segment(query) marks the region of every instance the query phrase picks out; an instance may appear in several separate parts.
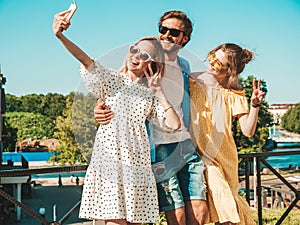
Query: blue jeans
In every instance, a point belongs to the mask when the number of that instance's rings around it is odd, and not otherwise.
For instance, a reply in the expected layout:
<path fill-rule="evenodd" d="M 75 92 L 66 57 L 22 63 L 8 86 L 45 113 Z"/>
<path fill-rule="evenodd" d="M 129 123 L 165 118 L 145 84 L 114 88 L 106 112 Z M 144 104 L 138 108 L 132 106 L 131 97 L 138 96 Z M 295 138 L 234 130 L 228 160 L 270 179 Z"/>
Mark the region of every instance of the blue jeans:
<path fill-rule="evenodd" d="M 191 200 L 206 200 L 206 185 L 203 170 L 204 172 L 205 167 L 191 140 L 189 139 L 182 142 L 166 144 L 163 144 L 156 146 L 156 161 L 152 166 L 156 178 L 159 200 L 160 211 L 165 211 L 180 208 L 184 206 L 184 201 Z"/>

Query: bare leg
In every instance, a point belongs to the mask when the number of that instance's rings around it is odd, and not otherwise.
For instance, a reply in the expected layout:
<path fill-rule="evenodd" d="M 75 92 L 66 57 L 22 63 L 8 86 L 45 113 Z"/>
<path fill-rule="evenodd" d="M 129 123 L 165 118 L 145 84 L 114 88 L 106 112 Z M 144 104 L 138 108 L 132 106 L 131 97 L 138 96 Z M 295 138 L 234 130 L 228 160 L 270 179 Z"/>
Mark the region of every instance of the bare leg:
<path fill-rule="evenodd" d="M 208 210 L 206 201 L 202 200 L 193 200 L 189 201 L 186 201 L 185 204 L 186 210 L 185 208 L 186 216 L 186 221 L 188 225 L 203 225 L 205 222 L 207 216 Z"/>
<path fill-rule="evenodd" d="M 185 210 L 185 208 L 183 207 L 181 208 L 177 208 L 179 209 L 165 211 L 165 213 L 167 220 L 167 224 L 170 225 L 186 225 Z"/>

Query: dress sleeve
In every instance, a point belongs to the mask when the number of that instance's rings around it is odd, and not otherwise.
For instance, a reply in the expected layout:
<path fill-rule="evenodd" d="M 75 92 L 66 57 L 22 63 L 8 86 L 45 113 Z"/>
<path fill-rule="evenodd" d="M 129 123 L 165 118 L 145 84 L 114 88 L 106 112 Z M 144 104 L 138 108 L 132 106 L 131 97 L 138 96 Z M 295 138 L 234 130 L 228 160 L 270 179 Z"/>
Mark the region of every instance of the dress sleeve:
<path fill-rule="evenodd" d="M 165 121 L 165 115 L 166 115 L 162 105 L 160 104 L 159 99 L 154 96 L 152 108 L 148 116 L 147 115 L 147 119 L 150 123 L 155 124 L 155 125 L 171 131 L 171 130 L 173 130 L 166 126 Z"/>
<path fill-rule="evenodd" d="M 234 91 L 233 94 L 230 99 L 231 103 L 231 109 L 233 118 L 234 117 L 242 114 L 246 114 L 250 112 L 249 111 L 248 102 L 244 91 Z"/>
<path fill-rule="evenodd" d="M 90 70 L 85 69 L 85 68 L 82 64 L 80 68 L 80 73 L 82 77 L 85 86 L 87 90 L 98 98 L 105 99 L 105 96 L 109 96 L 113 94 L 114 91 L 113 91 L 116 86 L 117 82 L 118 82 L 119 74 L 118 72 L 111 69 L 109 69 L 101 65 L 98 61 L 94 59 L 94 68 Z"/>

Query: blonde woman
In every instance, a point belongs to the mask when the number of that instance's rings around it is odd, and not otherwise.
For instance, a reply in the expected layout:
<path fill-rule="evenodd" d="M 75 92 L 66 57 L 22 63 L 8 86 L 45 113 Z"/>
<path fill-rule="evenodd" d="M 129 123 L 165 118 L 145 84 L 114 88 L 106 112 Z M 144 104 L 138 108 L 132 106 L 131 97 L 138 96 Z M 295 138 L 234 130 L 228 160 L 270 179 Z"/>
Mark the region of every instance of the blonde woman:
<path fill-rule="evenodd" d="M 106 125 L 100 125 L 96 135 L 92 157 L 86 173 L 79 217 L 83 218 L 104 220 L 107 225 L 117 224 L 121 225 L 130 224 L 152 223 L 159 221 L 159 211 L 155 178 L 151 168 L 149 139 L 146 130 L 145 121 L 149 120 L 154 123 L 172 130 L 176 130 L 181 126 L 180 121 L 171 104 L 167 101 L 160 85 L 160 78 L 164 71 L 164 56 L 162 48 L 159 42 L 155 37 L 143 38 L 129 47 L 124 68 L 119 72 L 105 67 L 98 61 L 90 57 L 61 32 L 69 28 L 70 23 L 66 18 L 69 10 L 55 15 L 53 25 L 53 32 L 71 54 L 82 63 L 80 71 L 87 90 L 99 98 L 105 100 L 107 106 L 114 110 L 115 115 L 110 124 Z"/>
<path fill-rule="evenodd" d="M 258 117 L 259 107 L 263 100 L 265 93 L 260 90 L 260 79 L 257 83 L 254 79 L 250 110 L 249 109 L 245 93 L 241 85 L 239 75 L 243 70 L 246 64 L 254 58 L 252 52 L 235 44 L 228 43 L 219 46 L 209 52 L 207 56 L 208 64 L 206 72 L 190 74 L 195 79 L 190 79 L 190 85 L 191 111 L 191 116 L 192 124 L 191 129 L 203 160 L 207 167 L 205 173 L 208 189 L 208 209 L 209 207 L 208 223 L 225 224 L 254 225 L 249 206 L 245 200 L 238 193 L 238 155 L 231 129 L 232 123 L 236 118 L 239 121 L 243 134 L 250 137 L 254 134 L 256 127 Z"/>

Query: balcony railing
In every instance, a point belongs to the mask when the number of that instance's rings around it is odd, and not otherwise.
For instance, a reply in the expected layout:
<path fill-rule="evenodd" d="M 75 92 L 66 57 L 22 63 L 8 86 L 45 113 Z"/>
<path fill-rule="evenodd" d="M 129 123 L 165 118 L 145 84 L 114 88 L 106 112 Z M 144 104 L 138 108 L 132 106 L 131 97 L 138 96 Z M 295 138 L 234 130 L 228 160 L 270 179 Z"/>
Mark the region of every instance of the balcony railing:
<path fill-rule="evenodd" d="M 251 168 L 254 174 L 252 175 L 256 177 L 255 181 L 257 205 L 256 203 L 258 218 L 258 225 L 262 225 L 263 216 L 262 213 L 262 191 L 261 166 L 264 165 L 289 189 L 289 191 L 293 193 L 295 197 L 294 199 L 287 208 L 283 214 L 276 223 L 276 225 L 281 224 L 300 199 L 300 192 L 288 181 L 274 168 L 268 163 L 267 157 L 274 156 L 292 155 L 296 155 L 300 154 L 300 150 L 287 150 L 289 151 L 281 150 L 283 151 L 271 152 L 250 153 L 240 154 L 238 155 L 241 160 L 239 164 L 239 168 L 245 168 L 244 174 L 245 178 L 246 198 L 247 201 L 250 205 L 250 180 Z M 255 162 L 255 168 L 253 168 L 253 162 Z"/>
<path fill-rule="evenodd" d="M 87 165 L 81 165 L 79 166 L 74 166 L 52 167 L 42 168 L 30 169 L 26 169 L 4 170 L 0 170 L 0 186 L 1 184 L 1 179 L 5 177 L 19 177 L 30 176 L 36 174 L 45 174 L 60 173 L 75 172 L 86 171 L 87 167 Z M 45 225 L 60 225 L 65 224 L 70 217 L 77 211 L 79 210 L 80 205 L 80 201 L 78 202 L 72 207 L 69 210 L 62 218 L 57 221 L 55 221 L 49 222 L 35 211 L 16 199 L 12 196 L 4 191 L 0 188 L 0 198 L 2 197 L 15 205 L 34 218 L 38 221 Z M 0 220 L 0 225 L 2 225 L 1 222 Z"/>
<path fill-rule="evenodd" d="M 256 188 L 256 193 L 257 205 L 256 203 L 258 218 L 258 224 L 262 225 L 262 193 L 261 164 L 265 165 L 273 174 L 287 186 L 292 193 L 294 193 L 295 198 L 294 199 L 278 221 L 277 221 L 276 225 L 281 224 L 300 199 L 300 192 L 288 181 L 274 168 L 268 163 L 267 157 L 271 156 L 292 155 L 300 154 L 300 150 L 291 150 L 287 151 L 255 153 L 239 154 L 239 157 L 241 160 L 239 164 L 239 168 L 243 168 L 244 172 L 243 177 L 245 178 L 246 198 L 247 201 L 250 205 L 250 176 L 256 176 L 255 184 Z M 0 186 L 1 184 L 1 178 L 6 177 L 11 177 L 28 176 L 36 174 L 49 174 L 54 173 L 73 172 L 86 171 L 88 165 L 82 165 L 80 166 L 74 166 L 52 167 L 33 169 L 0 170 Z M 73 206 L 59 221 L 50 222 L 45 219 L 36 212 L 25 205 L 4 191 L 0 187 L 0 197 L 4 198 L 14 204 L 25 212 L 33 217 L 37 220 L 46 225 L 50 225 L 65 224 L 68 219 L 78 210 L 80 205 L 80 201 Z M 253 168 L 253 161 L 257 162 L 255 168 Z"/>

